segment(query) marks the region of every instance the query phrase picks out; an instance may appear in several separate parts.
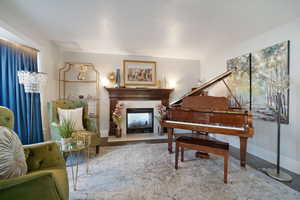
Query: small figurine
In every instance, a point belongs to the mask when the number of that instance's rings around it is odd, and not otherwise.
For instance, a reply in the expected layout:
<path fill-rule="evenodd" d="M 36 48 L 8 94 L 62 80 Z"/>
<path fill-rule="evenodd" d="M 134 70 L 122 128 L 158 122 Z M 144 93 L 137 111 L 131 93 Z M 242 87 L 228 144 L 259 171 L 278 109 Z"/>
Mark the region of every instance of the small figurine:
<path fill-rule="evenodd" d="M 89 68 L 85 65 L 80 65 L 79 73 L 77 77 L 78 80 L 85 80 L 86 78 L 86 73 L 88 69 Z"/>

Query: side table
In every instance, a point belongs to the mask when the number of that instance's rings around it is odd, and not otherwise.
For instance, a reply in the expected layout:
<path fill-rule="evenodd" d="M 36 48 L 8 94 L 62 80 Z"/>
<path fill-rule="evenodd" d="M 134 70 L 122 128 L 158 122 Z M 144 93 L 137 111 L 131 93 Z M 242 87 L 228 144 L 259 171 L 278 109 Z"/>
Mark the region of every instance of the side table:
<path fill-rule="evenodd" d="M 79 154 L 80 152 L 85 150 L 87 147 L 84 145 L 80 145 L 74 144 L 76 145 L 66 144 L 68 145 L 61 146 L 61 150 L 65 159 L 66 159 L 69 155 L 72 161 L 71 168 L 72 176 L 73 188 L 75 192 L 77 189 L 78 172 Z M 88 167 L 88 161 L 87 163 L 87 169 Z M 89 159 L 88 157 L 87 159 Z"/>

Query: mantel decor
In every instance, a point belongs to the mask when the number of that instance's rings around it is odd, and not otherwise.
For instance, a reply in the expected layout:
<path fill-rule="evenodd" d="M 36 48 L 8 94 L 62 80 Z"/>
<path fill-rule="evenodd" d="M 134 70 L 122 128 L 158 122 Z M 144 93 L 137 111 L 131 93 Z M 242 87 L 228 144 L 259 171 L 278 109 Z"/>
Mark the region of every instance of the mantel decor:
<path fill-rule="evenodd" d="M 128 60 L 124 60 L 123 62 L 123 66 L 124 82 L 125 86 L 155 86 L 157 82 L 156 81 L 156 62 L 152 61 L 148 61 Z"/>
<path fill-rule="evenodd" d="M 133 100 L 137 101 L 146 100 L 161 100 L 162 104 L 162 105 L 167 106 L 169 105 L 169 99 L 170 93 L 174 90 L 172 89 L 151 88 L 107 88 L 105 87 L 109 94 L 110 104 L 110 126 L 109 135 L 112 136 L 116 135 L 116 126 L 114 122 L 113 121 L 113 116 L 112 116 L 118 102 L 118 101 L 125 100 Z"/>

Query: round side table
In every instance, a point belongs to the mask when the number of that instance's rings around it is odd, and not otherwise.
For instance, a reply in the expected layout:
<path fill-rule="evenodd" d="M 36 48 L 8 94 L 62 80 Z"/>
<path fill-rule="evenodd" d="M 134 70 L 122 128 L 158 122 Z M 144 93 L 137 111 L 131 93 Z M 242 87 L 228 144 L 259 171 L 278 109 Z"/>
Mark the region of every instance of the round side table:
<path fill-rule="evenodd" d="M 85 145 L 80 145 L 74 144 L 76 145 L 66 144 L 68 145 L 61 146 L 61 150 L 65 159 L 66 160 L 69 155 L 72 161 L 71 168 L 72 176 L 73 188 L 75 192 L 77 188 L 78 173 L 79 153 L 87 148 Z M 88 165 L 88 162 L 87 163 Z"/>

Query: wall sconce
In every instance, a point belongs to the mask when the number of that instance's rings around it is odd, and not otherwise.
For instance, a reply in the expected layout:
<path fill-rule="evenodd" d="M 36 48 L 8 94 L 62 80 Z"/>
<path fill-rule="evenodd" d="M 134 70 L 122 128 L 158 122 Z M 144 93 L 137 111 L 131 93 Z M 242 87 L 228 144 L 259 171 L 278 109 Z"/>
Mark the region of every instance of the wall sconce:
<path fill-rule="evenodd" d="M 101 78 L 101 79 L 100 83 L 101 81 L 101 86 L 102 84 L 104 88 L 105 87 L 109 86 L 110 81 L 105 77 Z"/>
<path fill-rule="evenodd" d="M 172 89 L 175 89 L 177 84 L 177 81 L 173 80 L 169 80 L 168 83 L 168 87 Z"/>

